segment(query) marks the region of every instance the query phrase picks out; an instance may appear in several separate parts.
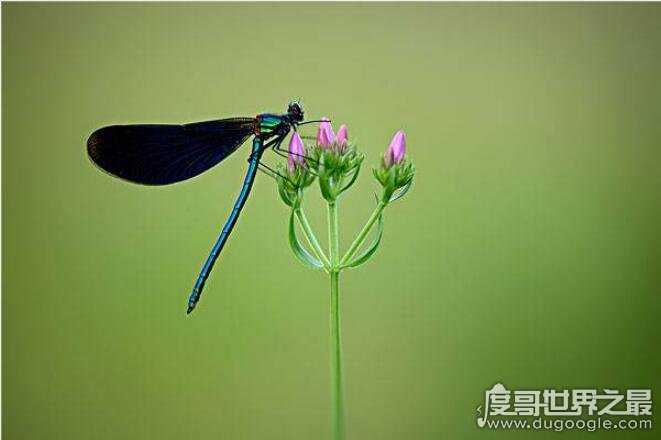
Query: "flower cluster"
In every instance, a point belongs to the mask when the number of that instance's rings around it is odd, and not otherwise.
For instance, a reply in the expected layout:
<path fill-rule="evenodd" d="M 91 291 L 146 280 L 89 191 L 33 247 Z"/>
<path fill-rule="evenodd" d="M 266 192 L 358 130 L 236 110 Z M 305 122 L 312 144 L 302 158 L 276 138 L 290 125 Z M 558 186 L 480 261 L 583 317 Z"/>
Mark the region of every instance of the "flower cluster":
<path fill-rule="evenodd" d="M 357 149 L 357 145 L 348 139 L 348 129 L 345 124 L 341 125 L 336 135 L 328 118 L 322 118 L 316 137 L 316 142 L 306 148 L 298 131 L 292 135 L 288 149 L 288 163 L 286 169 L 281 166 L 278 180 L 280 196 L 288 206 L 294 207 L 300 204 L 303 189 L 309 186 L 318 178 L 322 195 L 326 201 L 333 202 L 356 182 L 364 157 Z M 403 130 L 399 130 L 395 135 L 381 162 L 380 167 L 374 169 L 374 175 L 384 189 L 382 198 L 386 204 L 403 196 L 410 186 L 415 170 L 413 165 L 406 154 L 406 136 Z"/>
<path fill-rule="evenodd" d="M 326 118 L 322 118 L 317 134 L 317 142 L 315 148 L 311 148 L 310 166 L 318 177 L 322 195 L 326 201 L 333 202 L 345 191 L 350 188 L 357 179 L 364 156 L 357 151 L 356 145 L 348 140 L 348 130 L 346 125 L 341 125 L 336 137 L 330 122 Z"/>
<path fill-rule="evenodd" d="M 358 151 L 356 143 L 349 139 L 347 125 L 341 125 L 336 136 L 329 120 L 324 118 L 319 126 L 315 142 L 306 147 L 298 132 L 294 133 L 289 144 L 287 165 L 280 165 L 277 172 L 278 187 L 281 198 L 291 208 L 289 227 L 290 245 L 296 257 L 304 264 L 312 268 L 324 268 L 330 273 L 337 273 L 346 268 L 355 267 L 364 263 L 371 257 L 379 246 L 383 231 L 383 211 L 392 202 L 402 197 L 410 188 L 415 171 L 413 164 L 406 155 L 406 137 L 403 129 L 396 133 L 379 166 L 373 170 L 374 175 L 383 188 L 383 192 L 372 214 L 361 231 L 343 256 L 339 254 L 337 235 L 337 201 L 342 193 L 348 190 L 356 182 L 365 156 Z M 306 218 L 302 205 L 303 192 L 317 179 L 321 194 L 328 204 L 329 216 L 329 233 L 333 244 L 328 256 L 321 247 Z M 298 238 L 295 225 L 297 219 L 313 252 L 309 253 Z M 372 242 L 359 254 L 373 228 L 377 228 Z"/>

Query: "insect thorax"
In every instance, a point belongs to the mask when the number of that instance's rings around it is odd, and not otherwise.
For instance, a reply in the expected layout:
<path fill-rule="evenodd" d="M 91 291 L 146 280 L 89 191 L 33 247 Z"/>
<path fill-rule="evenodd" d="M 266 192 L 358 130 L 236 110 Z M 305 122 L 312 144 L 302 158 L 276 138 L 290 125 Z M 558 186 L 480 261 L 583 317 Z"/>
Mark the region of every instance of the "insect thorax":
<path fill-rule="evenodd" d="M 257 135 L 263 138 L 268 138 L 289 131 L 289 123 L 287 122 L 286 115 L 268 114 L 262 114 L 257 116 L 258 125 L 257 130 Z"/>

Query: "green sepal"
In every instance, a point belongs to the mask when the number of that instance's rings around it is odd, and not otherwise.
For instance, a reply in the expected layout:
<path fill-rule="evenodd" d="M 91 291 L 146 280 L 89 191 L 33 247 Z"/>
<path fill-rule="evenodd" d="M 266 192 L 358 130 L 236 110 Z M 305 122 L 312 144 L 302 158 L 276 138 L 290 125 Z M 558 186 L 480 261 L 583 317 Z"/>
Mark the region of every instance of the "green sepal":
<path fill-rule="evenodd" d="M 343 186 L 339 193 L 341 193 L 345 191 L 351 187 L 355 182 L 356 181 L 359 174 L 361 168 L 360 163 L 356 166 L 356 167 L 354 172 L 352 174 L 349 182 Z"/>
<path fill-rule="evenodd" d="M 384 226 L 383 214 L 380 214 L 376 234 L 374 239 L 368 248 L 359 256 L 354 259 L 349 263 L 342 266 L 343 268 L 350 267 L 356 267 L 363 264 L 374 254 L 378 247 L 382 238 Z"/>
<path fill-rule="evenodd" d="M 387 203 L 391 203 L 397 200 L 405 195 L 409 190 L 412 184 L 412 179 L 411 179 L 403 186 L 394 191 L 392 195 L 390 197 Z"/>
<path fill-rule="evenodd" d="M 294 254 L 299 261 L 306 266 L 313 269 L 319 269 L 323 267 L 323 264 L 304 249 L 297 236 L 295 225 L 295 210 L 291 210 L 289 222 L 289 244 Z"/>
<path fill-rule="evenodd" d="M 320 188 L 323 198 L 329 202 L 333 202 L 346 190 L 354 184 L 358 176 L 359 169 L 365 157 L 361 153 L 357 152 L 357 148 L 354 142 L 349 141 L 342 147 L 336 143 L 327 148 L 323 148 L 318 145 L 309 147 L 310 157 L 316 159 L 310 165 L 319 177 Z"/>
<path fill-rule="evenodd" d="M 332 190 L 331 187 L 329 180 L 327 176 L 321 176 L 321 174 L 319 178 L 320 188 L 321 192 L 324 199 L 328 201 L 334 201 L 335 199 L 335 195 Z"/>
<path fill-rule="evenodd" d="M 281 198 L 286 205 L 290 207 L 293 207 L 293 201 L 291 198 L 290 193 L 286 190 L 284 185 L 280 184 L 278 186 L 278 191 Z"/>

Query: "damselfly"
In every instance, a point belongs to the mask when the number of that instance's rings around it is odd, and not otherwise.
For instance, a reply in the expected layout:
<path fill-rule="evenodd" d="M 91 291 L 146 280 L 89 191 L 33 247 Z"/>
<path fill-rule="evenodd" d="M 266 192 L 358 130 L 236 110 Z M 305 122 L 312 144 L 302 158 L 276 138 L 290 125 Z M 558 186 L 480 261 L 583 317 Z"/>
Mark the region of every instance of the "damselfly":
<path fill-rule="evenodd" d="M 248 170 L 241 190 L 232 210 L 197 279 L 189 298 L 187 312 L 191 313 L 199 300 L 206 281 L 238 218 L 250 192 L 258 169 L 263 167 L 270 172 L 274 171 L 260 162 L 263 152 L 270 147 L 279 154 L 284 155 L 280 147 L 290 130 L 296 130 L 299 125 L 316 121 L 303 122 L 304 112 L 300 104 L 295 101 L 290 103 L 286 114 L 263 113 L 253 118 L 241 117 L 178 125 L 117 125 L 104 127 L 94 132 L 88 139 L 87 149 L 90 159 L 103 170 L 116 177 L 130 182 L 147 185 L 165 185 L 183 181 L 198 175 L 216 165 L 235 151 L 252 135 L 253 141 Z"/>

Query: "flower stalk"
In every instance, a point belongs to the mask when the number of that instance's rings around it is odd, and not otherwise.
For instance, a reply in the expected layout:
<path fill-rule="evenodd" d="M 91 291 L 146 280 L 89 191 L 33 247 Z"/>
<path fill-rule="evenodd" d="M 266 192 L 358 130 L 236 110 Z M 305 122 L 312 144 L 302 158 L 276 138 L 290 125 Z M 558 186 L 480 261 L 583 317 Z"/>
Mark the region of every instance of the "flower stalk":
<path fill-rule="evenodd" d="M 340 272 L 339 261 L 339 243 L 337 209 L 337 204 L 329 201 L 328 206 L 329 241 L 331 265 L 329 270 L 330 280 L 330 361 L 331 383 L 331 402 L 332 440 L 344 440 L 344 421 L 342 367 L 341 324 L 340 312 L 339 279 Z"/>
<path fill-rule="evenodd" d="M 382 187 L 382 194 L 374 210 L 343 256 L 340 250 L 338 203 L 342 194 L 352 187 L 357 180 L 364 157 L 357 149 L 357 145 L 349 139 L 346 125 L 341 126 L 336 136 L 328 119 L 323 118 L 318 130 L 315 144 L 305 147 L 298 133 L 293 134 L 289 146 L 289 157 L 286 165 L 279 164 L 277 176 L 278 191 L 285 204 L 290 207 L 289 242 L 295 256 L 303 264 L 313 269 L 324 269 L 330 276 L 330 313 L 329 318 L 330 340 L 331 414 L 332 440 L 345 440 L 343 383 L 340 290 L 339 282 L 341 271 L 362 265 L 373 256 L 380 244 L 383 232 L 383 217 L 385 209 L 389 204 L 405 195 L 411 185 L 415 169 L 406 155 L 406 137 L 402 130 L 397 132 L 381 161 L 380 167 L 374 169 L 374 175 Z M 318 179 L 321 196 L 327 203 L 328 229 L 328 254 L 324 251 L 309 223 L 302 207 L 303 193 Z M 307 251 L 298 238 L 296 222 L 302 232 L 312 252 Z M 370 244 L 365 244 L 370 234 L 376 227 L 376 232 Z"/>
<path fill-rule="evenodd" d="M 377 221 L 381 216 L 387 204 L 382 199 L 378 204 L 352 244 L 350 246 L 346 253 L 340 262 L 340 268 L 344 268 L 355 255 L 358 250 L 362 247 L 369 233 Z"/>
<path fill-rule="evenodd" d="M 318 259 L 323 263 L 324 267 L 327 271 L 330 269 L 331 264 L 323 251 L 321 246 L 318 241 L 302 208 L 300 206 L 294 210 L 296 216 L 307 240 L 314 252 Z"/>

